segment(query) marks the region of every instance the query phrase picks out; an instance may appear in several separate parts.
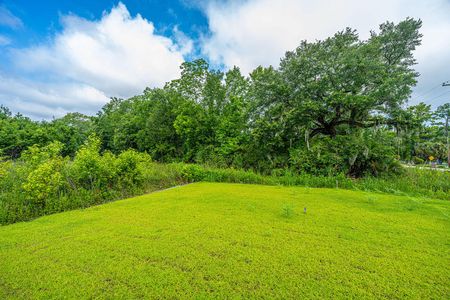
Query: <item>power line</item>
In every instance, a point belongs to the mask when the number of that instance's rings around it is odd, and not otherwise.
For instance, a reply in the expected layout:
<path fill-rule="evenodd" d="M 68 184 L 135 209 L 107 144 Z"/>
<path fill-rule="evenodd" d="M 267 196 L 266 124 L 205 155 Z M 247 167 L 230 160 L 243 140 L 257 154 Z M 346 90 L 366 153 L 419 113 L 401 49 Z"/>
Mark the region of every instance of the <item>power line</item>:
<path fill-rule="evenodd" d="M 426 91 L 422 93 L 417 93 L 417 92 L 413 95 L 411 99 L 418 102 L 421 101 L 425 101 L 425 102 L 427 101 L 423 99 L 427 98 L 425 97 L 431 93 L 432 96 L 432 92 L 433 92 L 437 89 L 442 87 L 441 83 L 436 85 Z"/>
<path fill-rule="evenodd" d="M 450 90 L 448 90 L 444 92 L 443 93 L 436 96 L 431 99 L 430 99 L 426 102 L 430 102 L 428 103 L 432 104 L 430 103 L 434 102 L 434 100 L 438 99 L 442 96 L 449 93 L 450 91 Z M 450 87 L 450 84 L 449 85 Z"/>
<path fill-rule="evenodd" d="M 426 98 L 424 96 L 435 90 L 435 89 L 439 87 L 443 87 L 450 86 L 450 81 L 446 81 L 441 84 L 437 84 L 439 85 L 433 87 L 420 95 L 418 96 L 420 97 L 414 97 L 415 100 L 421 100 L 418 98 Z M 427 100 L 425 99 L 424 100 L 430 104 L 432 104 L 435 100 L 448 93 L 450 90 L 448 90 L 432 98 Z"/>
<path fill-rule="evenodd" d="M 418 96 L 423 98 L 423 97 L 431 92 L 436 89 L 442 86 L 440 85 L 442 84 L 437 84 L 439 85 L 434 86 L 428 90 L 422 93 L 418 93 L 417 92 Z"/>

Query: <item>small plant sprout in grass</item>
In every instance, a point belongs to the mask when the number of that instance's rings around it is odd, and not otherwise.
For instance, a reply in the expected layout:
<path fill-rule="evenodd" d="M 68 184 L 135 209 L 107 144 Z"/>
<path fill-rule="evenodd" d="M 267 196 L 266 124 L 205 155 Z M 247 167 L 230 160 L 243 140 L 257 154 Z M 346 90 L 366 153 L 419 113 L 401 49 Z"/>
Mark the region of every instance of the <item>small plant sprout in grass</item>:
<path fill-rule="evenodd" d="M 282 217 L 289 219 L 294 217 L 295 213 L 294 206 L 293 204 L 284 204 L 282 208 Z"/>
<path fill-rule="evenodd" d="M 255 212 L 256 208 L 256 207 L 255 205 L 250 203 L 250 204 L 247 205 L 247 211 L 251 212 Z"/>
<path fill-rule="evenodd" d="M 262 233 L 263 238 L 264 237 L 271 237 L 273 235 L 273 231 L 269 229 L 265 231 Z"/>
<path fill-rule="evenodd" d="M 421 201 L 415 198 L 411 197 L 408 196 L 407 198 L 408 200 L 407 206 L 406 204 L 405 208 L 407 211 L 411 211 L 415 210 L 419 208 L 421 204 Z"/>
<path fill-rule="evenodd" d="M 375 204 L 375 202 L 376 198 L 372 196 L 368 196 L 367 198 L 367 202 L 370 204 Z"/>

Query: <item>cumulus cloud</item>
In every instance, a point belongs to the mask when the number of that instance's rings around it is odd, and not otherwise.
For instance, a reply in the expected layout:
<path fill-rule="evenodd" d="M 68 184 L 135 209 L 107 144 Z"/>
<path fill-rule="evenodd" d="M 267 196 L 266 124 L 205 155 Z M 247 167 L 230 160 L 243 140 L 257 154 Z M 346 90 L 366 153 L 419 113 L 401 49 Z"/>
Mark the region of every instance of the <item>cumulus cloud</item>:
<path fill-rule="evenodd" d="M 96 89 L 91 86 L 78 83 L 71 83 L 57 82 L 47 83 L 37 82 L 20 78 L 13 78 L 0 75 L 0 102 L 4 105 L 35 119 L 58 117 L 62 116 L 69 111 L 79 111 L 87 113 L 91 113 L 97 110 L 100 106 L 108 101 L 108 97 L 102 92 Z"/>
<path fill-rule="evenodd" d="M 357 29 L 362 38 L 367 38 L 371 29 L 377 29 L 378 25 L 388 20 L 397 22 L 407 17 L 421 18 L 424 22 L 422 31 L 424 35 L 423 44 L 416 52 L 418 63 L 417 70 L 422 74 L 414 99 L 423 101 L 421 94 L 431 86 L 450 79 L 450 71 L 446 66 L 450 59 L 450 1 L 446 0 L 411 1 L 407 0 L 386 0 L 370 1 L 348 0 L 333 1 L 321 0 L 316 1 L 300 0 L 249 0 L 245 1 L 231 1 L 221 2 L 217 1 L 199 2 L 208 19 L 210 33 L 202 42 L 203 53 L 209 57 L 212 62 L 230 67 L 237 64 L 243 71 L 248 72 L 259 65 L 272 65 L 277 66 L 285 51 L 294 49 L 301 40 L 310 40 L 323 39 L 346 27 Z"/>
<path fill-rule="evenodd" d="M 157 34 L 153 24 L 139 15 L 132 17 L 125 6 L 121 2 L 109 12 L 105 12 L 100 20 L 92 21 L 73 15 L 62 16 L 61 20 L 63 31 L 54 36 L 49 44 L 40 45 L 24 49 L 17 49 L 12 51 L 12 60 L 17 70 L 29 77 L 45 79 L 45 83 L 29 82 L 22 79 L 11 79 L 11 84 L 3 83 L 0 87 L 0 101 L 13 96 L 14 109 L 36 115 L 38 111 L 31 111 L 26 104 L 31 102 L 37 110 L 38 105 L 48 108 L 57 107 L 56 114 L 75 110 L 87 113 L 92 113 L 99 109 L 102 103 L 107 102 L 108 97 L 129 97 L 141 92 L 148 86 L 160 86 L 179 75 L 179 65 L 183 62 L 183 55 L 192 49 L 192 44 L 184 34 L 175 28 L 176 40 Z M 46 118 L 53 115 L 52 109 L 41 110 L 40 116 Z M 28 92 L 19 92 L 23 88 L 29 88 Z M 176 42 L 183 42 L 182 46 Z"/>
<path fill-rule="evenodd" d="M 439 84 L 450 79 L 450 55 L 450 0 L 386 0 L 370 1 L 348 0 L 331 1 L 323 0 L 239 0 L 235 1 L 197 0 L 183 0 L 188 7 L 200 6 L 208 20 L 209 32 L 198 41 L 193 41 L 176 27 L 172 28 L 171 38 L 157 33 L 153 23 L 139 15 L 131 16 L 125 5 L 120 3 L 96 20 L 89 20 L 73 15 L 61 16 L 62 31 L 48 38 L 47 42 L 23 49 L 12 49 L 10 38 L 0 35 L 0 45 L 10 53 L 10 61 L 3 64 L 14 71 L 0 71 L 0 103 L 38 119 L 59 116 L 71 111 L 93 114 L 112 96 L 125 98 L 139 93 L 147 86 L 160 86 L 179 75 L 179 66 L 185 58 L 200 51 L 214 64 L 227 67 L 238 66 L 246 73 L 259 65 L 277 65 L 285 51 L 294 49 L 301 40 L 323 39 L 348 26 L 357 29 L 362 38 L 368 38 L 370 29 L 377 29 L 378 25 L 387 20 L 397 22 L 409 16 L 423 19 L 423 45 L 415 52 L 418 63 L 417 69 L 421 74 L 418 85 L 413 96 L 413 102 L 424 101 L 437 105 L 450 100 L 450 87 L 448 94 Z M 0 5 L 0 25 L 15 29 L 23 27 L 23 22 L 4 7 Z"/>

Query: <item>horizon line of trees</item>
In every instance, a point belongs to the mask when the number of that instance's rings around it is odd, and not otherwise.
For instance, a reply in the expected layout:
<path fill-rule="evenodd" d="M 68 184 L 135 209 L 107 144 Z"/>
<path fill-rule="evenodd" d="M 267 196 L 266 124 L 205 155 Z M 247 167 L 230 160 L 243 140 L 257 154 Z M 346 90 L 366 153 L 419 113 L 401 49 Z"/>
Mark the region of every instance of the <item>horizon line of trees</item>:
<path fill-rule="evenodd" d="M 237 66 L 225 72 L 211 69 L 204 59 L 182 63 L 180 78 L 167 83 L 163 88 L 147 88 L 142 94 L 126 99 L 113 98 L 93 117 L 74 112 L 52 121 L 33 121 L 19 114 L 13 116 L 7 107 L 0 106 L 0 155 L 13 159 L 18 158 L 24 150 L 33 145 L 45 145 L 55 141 L 62 142 L 62 155 L 73 156 L 93 133 L 100 138 L 102 149 L 118 153 L 130 149 L 149 153 L 154 160 L 162 162 L 182 161 L 248 169 L 268 173 L 288 168 L 299 173 L 328 174 L 344 173 L 356 177 L 399 171 L 399 160 L 422 162 L 431 156 L 441 160 L 448 159 L 448 127 L 450 112 L 450 103 L 445 104 L 432 111 L 431 106 L 423 103 L 405 108 L 419 74 L 414 70 L 415 60 L 412 52 L 420 45 L 422 36 L 419 31 L 422 21 L 408 18 L 396 24 L 389 22 L 381 24 L 378 32 L 372 31 L 369 40 L 360 40 L 356 31 L 348 28 L 322 41 L 310 42 L 303 41 L 295 50 L 287 52 L 281 60 L 279 67 L 258 67 L 247 77 L 242 75 Z"/>

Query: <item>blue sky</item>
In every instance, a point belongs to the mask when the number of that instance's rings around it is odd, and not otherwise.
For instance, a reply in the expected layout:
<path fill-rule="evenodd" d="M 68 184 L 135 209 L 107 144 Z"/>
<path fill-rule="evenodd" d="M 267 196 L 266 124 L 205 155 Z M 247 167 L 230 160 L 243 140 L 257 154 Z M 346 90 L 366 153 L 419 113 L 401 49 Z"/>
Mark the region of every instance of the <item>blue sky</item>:
<path fill-rule="evenodd" d="M 322 39 L 347 26 L 357 29 L 363 39 L 367 37 L 371 29 L 377 29 L 379 23 L 389 20 L 397 22 L 409 16 L 422 19 L 424 23 L 422 31 L 424 35 L 423 44 L 415 53 L 418 61 L 417 70 L 422 74 L 411 100 L 412 104 L 422 101 L 436 106 L 450 101 L 450 87 L 444 88 L 441 83 L 450 79 L 450 0 L 386 0 L 370 1 L 348 0 L 329 1 L 285 0 L 248 0 L 224 1 L 176 0 L 168 1 L 146 0 L 98 0 L 58 1 L 0 0 L 0 103 L 35 119 L 47 119 L 60 116 L 72 110 L 94 115 L 110 97 L 128 97 L 140 93 L 147 87 L 161 86 L 166 82 L 178 76 L 180 62 L 203 56 L 213 65 L 227 68 L 237 65 L 245 72 L 249 72 L 258 65 L 277 65 L 285 51 L 293 49 L 304 39 L 312 40 Z"/>
<path fill-rule="evenodd" d="M 61 30 L 60 18 L 62 15 L 73 14 L 91 20 L 98 20 L 104 12 L 118 5 L 119 1 L 109 0 L 95 0 L 59 1 L 55 0 L 49 1 L 11 0 L 2 0 L 0 5 L 5 8 L 22 23 L 18 31 L 16 27 L 0 26 L 0 33 L 14 38 L 15 46 L 23 47 L 35 43 L 39 43 Z M 201 10 L 197 9 L 195 3 L 191 2 L 174 0 L 165 1 L 151 0 L 125 0 L 123 1 L 131 15 L 140 14 L 155 24 L 155 27 L 164 34 L 170 34 L 170 32 L 165 32 L 169 27 L 178 26 L 184 32 L 194 37 L 198 37 L 199 32 L 208 30 L 207 19 Z"/>

